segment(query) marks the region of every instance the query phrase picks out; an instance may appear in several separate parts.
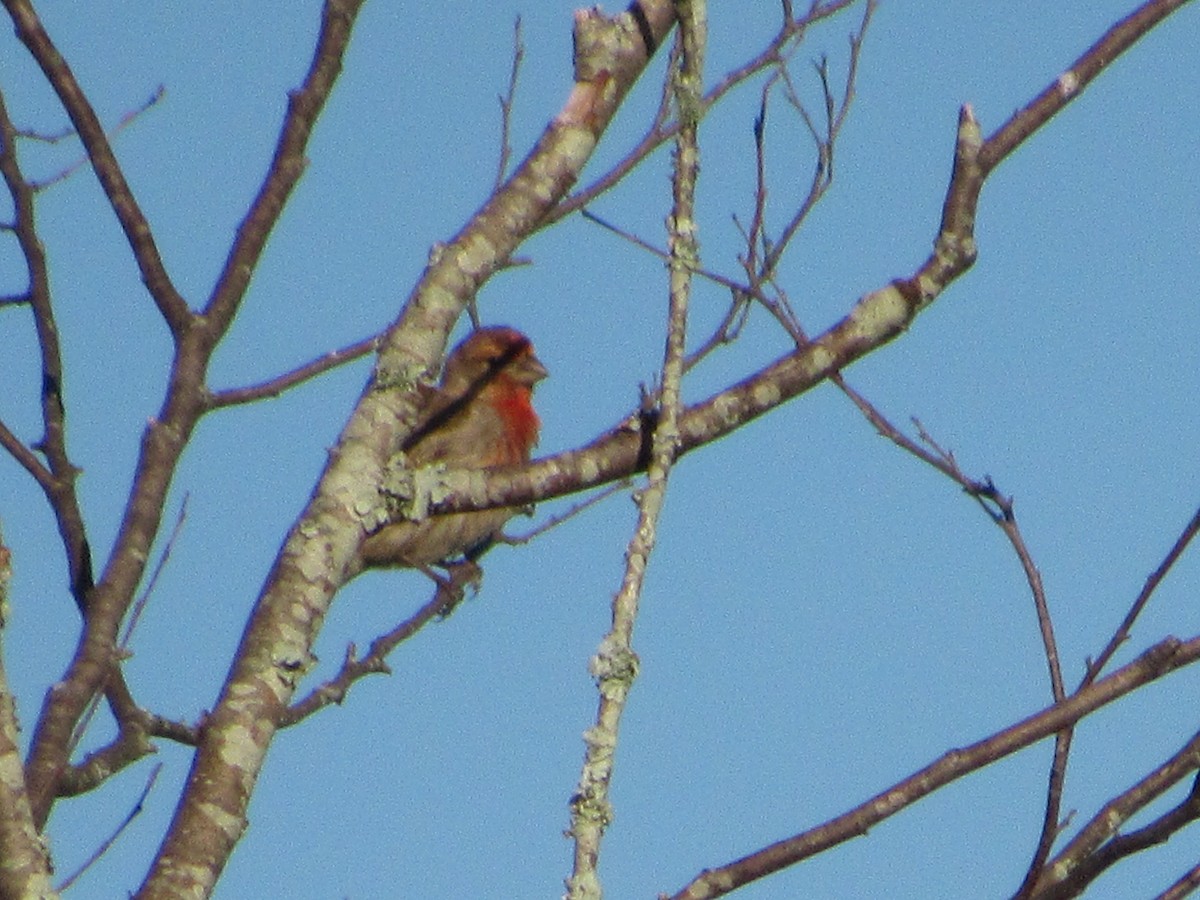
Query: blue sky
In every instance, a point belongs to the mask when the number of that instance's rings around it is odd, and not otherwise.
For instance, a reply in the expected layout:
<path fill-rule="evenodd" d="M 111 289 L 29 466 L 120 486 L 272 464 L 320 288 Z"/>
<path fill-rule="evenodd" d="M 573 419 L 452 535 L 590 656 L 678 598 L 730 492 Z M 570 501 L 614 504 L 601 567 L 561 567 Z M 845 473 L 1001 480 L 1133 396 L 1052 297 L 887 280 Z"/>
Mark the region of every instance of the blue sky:
<path fill-rule="evenodd" d="M 676 890 L 698 872 L 825 820 L 936 758 L 1045 706 L 1051 697 L 1031 602 L 1020 568 L 999 531 L 952 484 L 879 438 L 845 399 L 826 385 L 683 461 L 674 474 L 634 642 L 643 664 L 624 723 L 601 876 L 614 899 Z M 848 379 L 900 425 L 916 415 L 972 475 L 990 474 L 1015 507 L 1050 594 L 1067 684 L 1075 684 L 1196 506 L 1200 425 L 1197 307 L 1200 113 L 1194 102 L 1197 9 L 1186 8 L 1149 36 L 991 177 L 979 204 L 979 262 L 897 341 L 849 370 Z M 526 546 L 492 553 L 482 594 L 396 652 L 392 677 L 361 682 L 345 704 L 277 737 L 218 897 L 556 897 L 571 856 L 562 834 L 596 700 L 586 663 L 605 631 L 635 508 L 619 496 Z M 217 389 L 254 382 L 377 331 L 394 318 L 434 243 L 453 235 L 492 186 L 514 15 L 522 14 L 527 48 L 512 128 L 519 159 L 570 90 L 570 4 L 384 4 L 364 9 L 338 86 L 309 149 L 310 166 L 278 227 L 210 381 Z M 1131 3 L 882 3 L 863 51 L 857 98 L 836 155 L 836 182 L 781 268 L 781 281 L 810 332 L 832 325 L 860 295 L 915 270 L 928 252 L 944 195 L 959 104 L 970 101 L 988 134 L 1132 7 Z M 183 295 L 201 304 L 269 161 L 287 94 L 308 67 L 319 5 L 103 3 L 84 17 L 45 3 L 44 21 L 107 124 L 165 85 L 165 99 L 116 138 L 116 150 Z M 364 360 L 270 402 L 219 413 L 201 424 L 175 481 L 169 516 L 189 494 L 188 519 L 135 641 L 127 677 L 143 705 L 188 721 L 213 704 L 254 596 L 367 377 Z M 160 403 L 169 342 L 94 180 L 86 171 L 45 192 L 39 208 L 65 347 L 71 447 L 96 559 L 104 559 L 120 518 L 141 426 Z M 578 218 L 537 236 L 521 250 L 533 263 L 496 276 L 478 298 L 484 320 L 522 327 L 553 374 L 539 389 L 545 454 L 580 445 L 627 414 L 660 361 L 667 281 L 661 263 Z M 861 838 L 740 894 L 746 897 L 945 897 L 1006 895 L 1016 888 L 1039 829 L 1050 745 L 1042 744 L 944 790 Z M 28 732 L 42 695 L 74 650 L 75 620 L 54 525 L 31 481 L 11 461 L 0 461 L 0 526 L 16 562 L 5 658 Z M 1081 822 L 1193 735 L 1198 672 L 1185 672 L 1080 727 L 1063 805 Z M 170 817 L 191 753 L 169 744 L 95 794 L 57 807 L 49 833 L 61 873 L 71 871 L 126 813 L 156 761 L 165 767 L 143 813 L 72 895 L 111 898 L 136 887 Z M 736 276 L 739 238 L 730 215 L 750 216 L 754 88 L 731 97 L 703 126 L 700 236 L 705 266 Z M 429 590 L 418 574 L 363 575 L 339 596 L 316 650 L 330 675 L 350 640 L 363 646 L 423 602 Z M 26 311 L 0 313 L 1 419 L 30 442 L 38 435 L 33 334 Z M 663 152 L 592 210 L 660 244 L 669 203 L 668 157 Z M 1163 586 L 1117 662 L 1165 636 L 1200 633 L 1200 563 L 1189 557 Z M 786 338 L 755 312 L 740 343 L 706 363 L 685 382 L 685 398 L 698 401 L 786 351 Z M 811 144 L 781 103 L 771 111 L 772 225 L 781 224 L 811 175 Z M 723 4 L 711 11 L 710 74 L 727 71 L 768 35 L 777 3 Z M 5 32 L 0 83 L 18 125 L 53 132 L 65 119 L 10 33 Z M 1104 896 L 1145 896 L 1196 862 L 1185 837 L 1128 864 L 1102 882 Z M 588 175 L 621 158 L 656 101 L 661 58 L 607 134 Z M 840 79 L 853 17 L 814 29 L 794 69 L 811 91 L 809 61 L 825 53 Z M 22 161 L 33 176 L 54 174 L 80 151 L 25 144 Z M 727 294 L 701 282 L 692 303 L 696 338 L 723 313 Z M 24 288 L 12 241 L 0 242 L 0 293 Z"/>

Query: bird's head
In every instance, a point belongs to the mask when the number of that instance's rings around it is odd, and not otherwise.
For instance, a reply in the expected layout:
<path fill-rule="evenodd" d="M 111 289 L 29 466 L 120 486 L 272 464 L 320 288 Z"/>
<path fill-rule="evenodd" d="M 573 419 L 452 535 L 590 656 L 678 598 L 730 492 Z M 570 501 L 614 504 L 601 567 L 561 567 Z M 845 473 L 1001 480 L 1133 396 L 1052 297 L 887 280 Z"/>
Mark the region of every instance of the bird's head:
<path fill-rule="evenodd" d="M 536 356 L 530 339 L 515 329 L 505 326 L 493 326 L 477 330 L 457 346 L 447 358 L 442 377 L 442 386 L 452 392 L 486 390 L 489 383 L 512 386 L 519 385 L 529 390 L 550 373 Z"/>

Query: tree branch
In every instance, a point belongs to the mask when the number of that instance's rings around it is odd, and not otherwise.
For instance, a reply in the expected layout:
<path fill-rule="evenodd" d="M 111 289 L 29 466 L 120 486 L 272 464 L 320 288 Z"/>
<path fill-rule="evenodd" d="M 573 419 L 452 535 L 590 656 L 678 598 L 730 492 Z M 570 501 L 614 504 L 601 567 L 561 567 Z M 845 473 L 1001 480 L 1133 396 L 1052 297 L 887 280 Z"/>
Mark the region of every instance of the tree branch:
<path fill-rule="evenodd" d="M 1042 900 L 1058 900 L 1079 895 L 1105 871 L 1121 859 L 1164 841 L 1180 829 L 1200 817 L 1200 795 L 1197 782 L 1182 802 L 1144 827 L 1124 835 L 1116 834 L 1123 824 L 1200 766 L 1200 733 L 1190 739 L 1177 753 L 1136 784 L 1107 803 L 1043 870 L 1030 896 Z"/>
<path fill-rule="evenodd" d="M 819 826 L 776 843 L 719 868 L 706 871 L 673 896 L 672 900 L 699 900 L 721 896 L 741 886 L 817 854 L 844 841 L 864 834 L 872 827 L 947 784 L 1075 724 L 1084 717 L 1140 687 L 1200 660 L 1200 635 L 1183 642 L 1171 637 L 1155 645 L 1128 665 L 1065 700 L 972 745 L 952 751 L 860 805 Z"/>
<path fill-rule="evenodd" d="M 602 837 L 612 817 L 610 789 L 621 718 L 640 664 L 631 644 L 647 567 L 656 542 L 657 528 L 672 468 L 679 450 L 679 423 L 689 301 L 693 272 L 699 266 L 698 225 L 695 219 L 695 194 L 700 158 L 698 130 L 703 114 L 701 97 L 707 36 L 707 14 L 704 0 L 675 0 L 678 25 L 678 67 L 672 74 L 679 127 L 673 166 L 673 206 L 668 220 L 669 286 L 665 350 L 661 378 L 659 415 L 652 431 L 647 483 L 637 495 L 638 517 L 625 554 L 626 567 L 612 604 L 612 624 L 588 666 L 600 693 L 594 725 L 585 731 L 585 757 L 578 784 L 570 800 L 571 822 L 568 833 L 574 840 L 573 868 L 566 885 L 569 900 L 598 900 L 601 896 L 598 866 Z"/>
<path fill-rule="evenodd" d="M 1191 0 L 1150 0 L 1113 26 L 1053 82 L 988 138 L 980 154 L 980 163 L 986 175 L 1068 104 L 1078 97 L 1091 82 L 1114 61 L 1169 15 Z"/>
<path fill-rule="evenodd" d="M 1128 638 L 1134 623 L 1143 610 L 1154 592 L 1200 530 L 1200 506 L 1196 511 L 1160 564 L 1147 578 L 1145 583 L 1124 619 L 1115 631 L 1111 639 L 1094 661 L 1089 661 L 1086 673 L 1081 683 L 1081 688 L 1091 683 L 1107 664 L 1119 648 Z"/>
<path fill-rule="evenodd" d="M 57 94 L 92 163 L 93 168 L 127 238 L 147 288 L 174 337 L 178 340 L 192 320 L 192 314 L 166 272 L 148 223 L 135 198 L 116 159 L 102 125 L 68 65 L 49 37 L 28 0 L 2 0 L 14 24 L 19 38 L 34 58 Z"/>
<path fill-rule="evenodd" d="M 362 357 L 378 349 L 380 341 L 379 336 L 373 336 L 325 354 L 288 372 L 257 384 L 239 388 L 230 388 L 210 393 L 207 400 L 208 409 L 218 409 L 229 406 L 244 404 L 267 398 L 277 397 L 287 390 L 333 369 Z"/>
<path fill-rule="evenodd" d="M 52 900 L 57 896 L 52 887 L 50 859 L 45 844 L 41 841 L 25 787 L 20 747 L 20 732 L 14 703 L 2 661 L 0 659 L 0 861 L 0 896 L 15 898 L 37 897 Z M 10 552 L 0 538 L 0 610 L 8 609 L 8 590 L 12 572 Z"/>

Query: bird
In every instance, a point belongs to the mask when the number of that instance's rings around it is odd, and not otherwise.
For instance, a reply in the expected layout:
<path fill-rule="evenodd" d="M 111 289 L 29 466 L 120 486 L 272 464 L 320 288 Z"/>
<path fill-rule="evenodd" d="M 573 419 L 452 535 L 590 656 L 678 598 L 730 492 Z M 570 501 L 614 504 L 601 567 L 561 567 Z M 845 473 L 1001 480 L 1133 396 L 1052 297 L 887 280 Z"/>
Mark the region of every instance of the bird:
<path fill-rule="evenodd" d="M 449 468 L 475 469 L 526 463 L 539 438 L 540 420 L 532 405 L 533 388 L 550 373 L 536 355 L 530 338 L 509 326 L 492 326 L 477 329 L 448 354 L 438 386 L 431 389 L 418 417 L 417 426 L 402 448 L 412 469 L 439 463 Z M 433 515 L 421 521 L 395 521 L 366 536 L 359 550 L 358 570 L 397 567 L 418 568 L 431 575 L 431 565 L 450 567 L 453 561 L 464 556 L 470 563 L 497 538 L 506 522 L 519 511 L 514 507 Z"/>

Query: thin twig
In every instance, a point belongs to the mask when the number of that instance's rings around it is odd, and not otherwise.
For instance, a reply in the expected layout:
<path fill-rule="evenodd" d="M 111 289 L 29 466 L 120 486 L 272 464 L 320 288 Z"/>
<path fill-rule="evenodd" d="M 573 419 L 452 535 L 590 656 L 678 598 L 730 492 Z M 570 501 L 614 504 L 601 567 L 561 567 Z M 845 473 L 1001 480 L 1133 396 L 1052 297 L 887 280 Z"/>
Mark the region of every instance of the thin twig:
<path fill-rule="evenodd" d="M 158 561 L 141 595 L 135 602 L 118 646 L 121 651 L 126 651 L 138 623 L 156 584 L 166 565 L 186 519 L 189 494 L 185 492 L 183 496 L 174 526 L 164 545 Z"/>
<path fill-rule="evenodd" d="M 107 137 L 110 142 L 114 140 L 118 134 L 139 118 L 144 113 L 159 103 L 165 97 L 165 86 L 160 84 L 149 98 L 137 107 L 124 113 L 113 128 L 107 132 Z M 47 178 L 30 182 L 30 186 L 36 193 L 67 179 L 91 160 L 86 153 L 54 175 Z M 53 144 L 68 136 L 74 136 L 78 133 L 73 129 L 67 129 L 59 134 L 49 136 L 35 135 L 29 132 L 19 132 L 20 136 Z"/>
<path fill-rule="evenodd" d="M 671 261 L 669 252 L 597 215 L 589 210 L 581 210 L 581 216 L 657 257 L 665 262 Z M 734 291 L 749 292 L 750 287 L 737 281 L 702 267 L 693 270 L 692 274 Z"/>
<path fill-rule="evenodd" d="M 481 573 L 477 564 L 468 562 L 447 568 L 450 576 L 447 580 L 440 580 L 432 598 L 412 615 L 389 631 L 374 638 L 365 657 L 358 658 L 356 645 L 349 644 L 341 668 L 335 676 L 316 687 L 307 695 L 287 708 L 277 719 L 278 728 L 291 727 L 331 704 L 342 704 L 353 683 L 370 674 L 391 674 L 386 658 L 399 644 L 413 636 L 431 621 L 445 617 L 461 600 L 465 589 L 478 586 Z"/>
<path fill-rule="evenodd" d="M 378 349 L 380 337 L 373 336 L 325 354 L 288 372 L 257 384 L 239 388 L 231 388 L 211 393 L 207 399 L 207 409 L 216 409 L 278 396 L 287 390 L 330 370 L 367 355 Z"/>
<path fill-rule="evenodd" d="M 498 191 L 505 179 L 511 157 L 511 118 L 520 69 L 525 53 L 525 46 L 523 41 L 521 16 L 517 15 L 514 22 L 513 37 L 513 55 L 507 91 L 497 97 L 501 111 L 501 124 L 500 151 L 493 190 Z"/>
<path fill-rule="evenodd" d="M 154 766 L 142 791 L 129 812 L 124 819 L 107 839 L 100 844 L 97 848 L 81 866 L 58 886 L 57 890 L 61 893 L 67 890 L 113 845 L 123 832 L 143 810 L 145 801 L 154 786 L 162 768 L 162 763 Z"/>
<path fill-rule="evenodd" d="M 116 158 L 104 129 L 89 100 L 67 63 L 47 33 L 29 0 L 2 0 L 14 24 L 17 35 L 42 70 L 47 80 L 57 94 L 81 141 L 108 200 L 122 228 L 140 270 L 143 282 L 172 333 L 178 339 L 192 319 L 192 313 L 167 272 L 149 225 Z"/>
<path fill-rule="evenodd" d="M 0 446 L 5 450 L 28 472 L 47 495 L 53 491 L 56 485 L 56 481 L 53 474 L 46 468 L 32 451 L 12 433 L 4 423 L 0 420 Z"/>
<path fill-rule="evenodd" d="M 614 494 L 628 489 L 633 482 L 629 479 L 625 479 L 613 483 L 596 492 L 584 500 L 573 504 L 563 512 L 551 516 L 530 531 L 517 535 L 501 534 L 497 539 L 498 543 L 518 546 L 524 545 L 605 500 Z"/>
<path fill-rule="evenodd" d="M 1089 661 L 1080 688 L 1090 684 L 1109 661 L 1118 649 L 1128 638 L 1133 625 L 1154 592 L 1200 530 L 1200 506 L 1157 568 L 1148 576 L 1144 585 L 1126 616 L 1116 630 L 1109 642 L 1094 661 Z"/>
<path fill-rule="evenodd" d="M 1062 702 L 1066 695 L 1057 646 L 1042 579 L 1025 542 L 1016 519 L 1011 499 L 1003 496 L 989 478 L 982 481 L 970 478 L 963 473 L 952 452 L 938 445 L 918 420 L 914 420 L 922 446 L 895 427 L 864 397 L 851 388 L 839 374 L 833 380 L 861 411 L 881 435 L 949 477 L 977 502 L 1008 539 L 1022 567 L 1034 601 L 1037 620 L 1049 671 L 1054 702 Z M 1056 735 L 1041 828 L 1035 851 L 1017 896 L 1024 896 L 1031 891 L 1058 831 L 1062 795 L 1073 732 L 1067 727 Z"/>
<path fill-rule="evenodd" d="M 834 174 L 834 150 L 856 94 L 855 90 L 863 43 L 877 7 L 877 0 L 867 0 L 857 31 L 850 36 L 850 54 L 840 103 L 836 103 L 830 86 L 827 61 L 823 59 L 814 66 L 821 86 L 825 125 L 819 131 L 800 99 L 786 67 L 781 67 L 780 73 L 786 96 L 793 107 L 798 110 L 814 141 L 817 152 L 817 161 L 807 194 L 792 217 L 766 251 L 755 284 L 760 283 L 773 277 L 784 254 L 797 232 L 832 185 Z"/>

